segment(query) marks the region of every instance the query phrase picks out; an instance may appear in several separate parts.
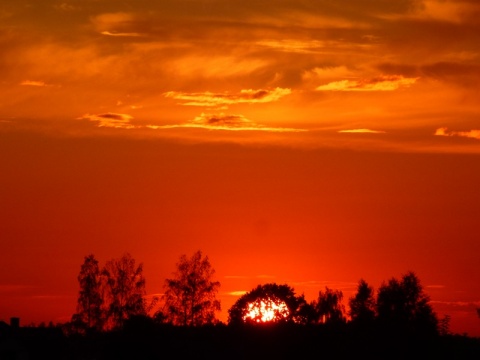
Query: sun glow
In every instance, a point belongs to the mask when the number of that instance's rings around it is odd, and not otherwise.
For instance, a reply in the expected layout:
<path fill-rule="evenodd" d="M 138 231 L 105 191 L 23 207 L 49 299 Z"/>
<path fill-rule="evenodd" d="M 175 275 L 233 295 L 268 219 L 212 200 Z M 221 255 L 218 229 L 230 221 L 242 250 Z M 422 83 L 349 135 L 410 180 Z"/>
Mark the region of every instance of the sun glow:
<path fill-rule="evenodd" d="M 285 302 L 277 299 L 266 298 L 268 299 L 257 299 L 256 301 L 249 303 L 246 315 L 244 315 L 243 319 L 244 321 L 251 320 L 258 323 L 261 322 L 273 322 L 284 319 L 288 317 L 290 312 Z"/>

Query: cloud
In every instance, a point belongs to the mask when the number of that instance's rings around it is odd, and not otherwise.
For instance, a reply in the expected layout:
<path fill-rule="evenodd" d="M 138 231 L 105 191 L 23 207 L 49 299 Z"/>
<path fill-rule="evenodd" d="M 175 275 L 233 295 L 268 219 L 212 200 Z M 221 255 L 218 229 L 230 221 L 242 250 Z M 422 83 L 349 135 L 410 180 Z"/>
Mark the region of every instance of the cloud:
<path fill-rule="evenodd" d="M 308 130 L 295 128 L 271 127 L 255 123 L 242 115 L 228 114 L 221 113 L 217 114 L 209 114 L 203 113 L 192 120 L 183 124 L 161 125 L 135 125 L 131 124 L 132 116 L 125 114 L 113 113 L 112 112 L 100 114 L 87 114 L 77 118 L 80 120 L 86 120 L 97 123 L 98 127 L 125 129 L 143 129 L 160 130 L 180 128 L 193 128 L 213 130 L 244 131 L 286 132 L 302 132 Z"/>
<path fill-rule="evenodd" d="M 241 296 L 247 293 L 247 291 L 243 290 L 239 290 L 241 291 L 234 291 L 226 293 L 227 295 L 234 296 Z"/>
<path fill-rule="evenodd" d="M 362 133 L 377 134 L 381 134 L 386 132 L 384 131 L 367 129 L 363 128 L 361 129 L 353 129 L 343 130 L 339 130 L 338 133 Z"/>
<path fill-rule="evenodd" d="M 87 114 L 77 119 L 86 120 L 96 122 L 98 127 L 118 128 L 125 129 L 130 129 L 137 128 L 137 126 L 131 124 L 130 121 L 134 118 L 128 114 L 108 113 L 101 114 L 95 114 L 97 115 Z"/>
<path fill-rule="evenodd" d="M 66 12 L 79 10 L 80 8 L 77 7 L 71 4 L 65 2 L 59 4 L 53 5 L 54 9 L 62 11 L 66 11 Z"/>
<path fill-rule="evenodd" d="M 480 305 L 480 301 L 474 301 L 470 302 L 466 301 L 441 301 L 433 300 L 430 302 L 434 304 L 438 304 L 456 307 L 479 307 Z"/>
<path fill-rule="evenodd" d="M 383 63 L 378 65 L 377 68 L 381 71 L 388 74 L 402 73 L 412 77 L 415 76 L 419 76 L 449 82 L 466 86 L 472 86 L 477 87 L 480 80 L 480 65 L 473 62 L 478 54 L 474 53 L 468 52 L 459 53 L 452 54 L 452 58 L 456 61 L 442 61 L 420 65 L 416 65 L 393 63 Z"/>
<path fill-rule="evenodd" d="M 307 131 L 304 129 L 276 127 L 268 127 L 254 122 L 241 115 L 233 115 L 221 113 L 219 114 L 211 114 L 203 113 L 196 117 L 191 121 L 184 124 L 168 125 L 159 126 L 153 125 L 147 125 L 148 128 L 155 129 L 191 128 L 197 128 L 213 130 L 244 131 L 255 131 L 278 132 L 300 132 Z"/>
<path fill-rule="evenodd" d="M 104 35 L 117 36 L 139 36 L 139 31 L 132 31 L 132 29 L 142 29 L 146 31 L 150 29 L 149 23 L 138 14 L 123 12 L 118 12 L 116 13 L 106 13 L 98 15 L 92 18 L 91 21 L 96 31 Z"/>
<path fill-rule="evenodd" d="M 419 78 L 407 78 L 400 75 L 384 75 L 372 79 L 354 80 L 344 80 L 332 82 L 317 87 L 316 91 L 393 91 L 403 87 L 408 87 L 414 84 Z"/>
<path fill-rule="evenodd" d="M 193 106 L 216 107 L 244 103 L 264 103 L 276 101 L 285 96 L 291 93 L 291 90 L 287 88 L 280 88 L 278 87 L 272 90 L 266 90 L 262 89 L 256 90 L 251 89 L 243 90 L 236 94 L 203 92 L 204 93 L 188 93 L 171 91 L 164 94 L 166 98 L 171 98 L 184 101 L 182 105 Z"/>
<path fill-rule="evenodd" d="M 349 78 L 353 77 L 354 74 L 347 66 L 344 65 L 340 66 L 332 66 L 316 67 L 308 71 L 305 71 L 302 75 L 303 80 L 315 80 L 322 79 L 320 80 L 328 79 Z"/>
<path fill-rule="evenodd" d="M 142 34 L 138 33 L 127 33 L 106 31 L 102 31 L 101 34 L 104 35 L 118 37 L 138 37 L 143 36 Z"/>
<path fill-rule="evenodd" d="M 321 41 L 315 40 L 310 40 L 306 41 L 298 40 L 290 39 L 292 40 L 268 40 L 258 41 L 257 45 L 268 48 L 272 49 L 286 52 L 303 53 L 313 53 L 318 52 L 325 47 L 325 43 Z"/>
<path fill-rule="evenodd" d="M 316 40 L 286 39 L 282 39 L 278 40 L 262 40 L 255 43 L 258 45 L 273 50 L 301 54 L 328 54 L 333 52 L 359 50 L 364 50 L 372 48 L 377 45 L 376 44 L 360 42 L 361 43 L 356 43 L 347 41 L 325 40 L 324 41 Z"/>
<path fill-rule="evenodd" d="M 435 289 L 442 289 L 446 287 L 445 285 L 427 285 L 426 288 Z"/>
<path fill-rule="evenodd" d="M 425 20 L 432 20 L 441 21 L 449 23 L 463 23 L 465 20 L 469 20 L 470 15 L 478 13 L 479 9 L 478 3 L 474 1 L 450 0 L 424 0 L 420 9 L 415 13 L 410 15 L 410 17 Z"/>
<path fill-rule="evenodd" d="M 20 85 L 25 86 L 43 87 L 50 86 L 45 83 L 46 82 L 40 81 L 29 80 L 25 80 L 21 82 Z"/>
<path fill-rule="evenodd" d="M 480 140 L 480 129 L 471 130 L 467 131 L 450 131 L 445 127 L 441 127 L 443 128 L 439 128 L 436 130 L 434 135 L 439 136 L 454 136 L 471 138 L 475 139 Z"/>

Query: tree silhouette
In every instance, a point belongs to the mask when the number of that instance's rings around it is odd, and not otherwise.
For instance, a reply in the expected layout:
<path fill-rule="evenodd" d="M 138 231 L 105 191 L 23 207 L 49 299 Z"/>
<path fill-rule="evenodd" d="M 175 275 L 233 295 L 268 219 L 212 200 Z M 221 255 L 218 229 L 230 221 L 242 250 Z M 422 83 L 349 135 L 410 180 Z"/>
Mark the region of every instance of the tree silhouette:
<path fill-rule="evenodd" d="M 229 324 L 257 323 L 264 322 L 283 322 L 308 323 L 312 316 L 311 308 L 305 300 L 303 295 L 296 296 L 294 290 L 287 285 L 280 285 L 273 283 L 259 285 L 249 292 L 241 296 L 228 311 L 229 315 Z"/>
<path fill-rule="evenodd" d="M 199 326 L 216 322 L 215 312 L 220 311 L 220 301 L 216 299 L 220 283 L 217 281 L 212 281 L 215 271 L 212 267 L 207 256 L 203 257 L 201 251 L 197 251 L 188 259 L 185 254 L 181 256 L 179 261 L 176 265 L 177 269 L 172 279 L 166 279 L 165 283 L 164 306 L 163 310 L 156 314 L 156 317 L 175 325 L 190 326 Z"/>
<path fill-rule="evenodd" d="M 143 274 L 143 264 L 135 265 L 135 261 L 128 252 L 119 259 L 113 259 L 107 262 L 102 272 L 104 291 L 104 296 L 108 320 L 107 327 L 112 328 L 121 327 L 127 319 L 133 316 L 146 314 L 144 297 L 145 293 L 145 280 Z"/>
<path fill-rule="evenodd" d="M 351 318 L 352 322 L 364 324 L 372 323 L 375 318 L 376 312 L 376 305 L 374 295 L 374 290 L 365 280 L 361 279 L 358 284 L 357 291 L 355 295 L 349 299 L 349 308 L 350 306 L 349 314 Z"/>
<path fill-rule="evenodd" d="M 425 294 L 418 278 L 414 272 L 408 272 L 399 280 L 393 278 L 380 286 L 377 296 L 377 308 L 378 318 L 382 323 L 402 329 L 408 329 L 426 333 L 437 333 L 438 320 L 429 303 L 429 297 Z"/>
<path fill-rule="evenodd" d="M 100 274 L 98 263 L 93 254 L 84 257 L 84 262 L 81 266 L 80 272 L 78 276 L 78 280 L 80 287 L 79 295 L 78 295 L 76 312 L 72 317 L 72 322 L 77 331 L 82 332 L 94 329 L 95 330 L 101 330 L 103 323 L 103 316 L 102 311 L 103 299 L 101 291 Z"/>
<path fill-rule="evenodd" d="M 313 304 L 316 310 L 317 316 L 317 322 L 326 323 L 333 323 L 344 322 L 345 320 L 344 313 L 345 315 L 345 308 L 342 303 L 343 295 L 342 291 L 329 289 L 328 287 L 325 287 L 325 292 L 319 291 L 318 301 Z"/>
<path fill-rule="evenodd" d="M 444 336 L 450 334 L 450 322 L 451 318 L 450 315 L 444 315 L 444 317 L 438 320 L 438 328 L 439 334 Z"/>

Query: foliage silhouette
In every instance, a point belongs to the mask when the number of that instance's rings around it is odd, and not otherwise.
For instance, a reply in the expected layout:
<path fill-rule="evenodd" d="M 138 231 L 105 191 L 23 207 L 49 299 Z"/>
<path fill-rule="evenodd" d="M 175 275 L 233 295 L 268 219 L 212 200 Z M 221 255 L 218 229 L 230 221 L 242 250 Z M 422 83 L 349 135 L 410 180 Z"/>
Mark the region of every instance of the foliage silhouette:
<path fill-rule="evenodd" d="M 451 318 L 449 315 L 445 315 L 443 318 L 438 320 L 438 330 L 440 335 L 449 335 L 450 333 L 450 322 Z"/>
<path fill-rule="evenodd" d="M 304 358 L 320 352 L 323 357 L 385 359 L 429 358 L 456 359 L 476 359 L 480 351 L 480 338 L 451 334 L 448 330 L 448 316 L 438 321 L 429 304 L 429 300 L 414 273 L 408 272 L 399 280 L 392 278 L 378 289 L 376 305 L 373 299 L 373 289 L 362 278 L 358 284 L 357 294 L 350 298 L 352 322 L 344 322 L 341 292 L 329 289 L 319 293 L 319 301 L 308 304 L 303 295 L 296 296 L 293 289 L 287 285 L 268 284 L 259 286 L 244 295 L 229 309 L 229 326 L 218 322 L 209 326 L 177 326 L 185 323 L 159 323 L 145 313 L 145 304 L 134 307 L 135 311 L 126 311 L 119 326 L 104 328 L 109 331 L 86 331 L 90 325 L 93 330 L 97 324 L 98 308 L 110 309 L 111 300 L 108 296 L 107 279 L 116 279 L 115 284 L 137 284 L 130 293 L 137 300 L 144 291 L 145 281 L 142 274 L 142 265 L 137 266 L 128 254 L 120 259 L 109 262 L 103 271 L 99 271 L 98 264 L 93 255 L 86 256 L 78 277 L 80 289 L 76 316 L 84 325 L 82 333 L 68 331 L 69 324 L 29 327 L 14 327 L 0 321 L 0 359 L 38 358 L 59 359 L 103 359 L 162 358 L 168 353 L 180 358 L 239 359 Z M 286 303 L 288 312 L 280 312 L 273 317 L 278 322 L 260 326 L 234 326 L 230 325 L 256 323 L 257 318 L 246 317 L 250 304 L 267 300 Z M 203 258 L 199 252 L 189 260 L 183 255 L 177 266 L 188 264 L 194 266 L 206 260 L 209 275 L 213 274 L 207 258 Z M 358 319 L 371 318 L 374 304 L 378 313 L 373 326 Z M 316 323 L 321 317 L 329 320 L 325 323 Z M 98 292 L 103 303 L 101 307 Z M 186 276 L 186 281 L 193 278 Z M 435 326 L 438 322 L 438 332 Z"/>
<path fill-rule="evenodd" d="M 102 329 L 104 317 L 102 312 L 103 300 L 101 289 L 100 274 L 98 263 L 93 254 L 84 257 L 84 262 L 81 266 L 80 272 L 78 276 L 78 280 L 80 287 L 79 295 L 78 296 L 76 313 L 72 317 L 72 322 L 77 331 L 83 332 Z"/>
<path fill-rule="evenodd" d="M 305 300 L 303 295 L 296 296 L 294 290 L 286 284 L 280 285 L 273 283 L 259 285 L 249 292 L 240 297 L 228 311 L 229 315 L 228 324 L 249 324 L 263 322 L 271 322 L 275 323 L 282 322 L 289 322 L 305 324 L 309 322 L 312 316 L 313 312 L 310 306 Z M 266 310 L 270 314 L 269 318 L 265 319 L 264 314 Z M 259 311 L 257 307 L 262 307 L 264 311 Z"/>
<path fill-rule="evenodd" d="M 325 287 L 325 291 L 319 291 L 318 299 L 313 305 L 316 311 L 316 321 L 322 323 L 341 323 L 346 321 L 344 316 L 345 312 L 345 308 L 342 303 L 343 297 L 342 291 L 329 289 L 328 287 Z"/>
<path fill-rule="evenodd" d="M 145 294 L 145 279 L 143 275 L 143 264 L 135 265 L 135 261 L 128 252 L 119 259 L 113 259 L 107 262 L 102 272 L 102 276 L 104 295 L 104 301 L 107 318 L 106 323 L 107 328 L 116 328 L 121 327 L 125 321 L 132 316 L 137 315 L 146 315 L 144 296 Z"/>
<path fill-rule="evenodd" d="M 176 325 L 189 326 L 198 326 L 215 323 L 217 321 L 215 313 L 221 309 L 220 302 L 216 297 L 220 284 L 218 281 L 213 281 L 214 271 L 207 256 L 203 257 L 201 251 L 197 251 L 188 259 L 185 254 L 180 257 L 174 277 L 165 281 L 164 308 L 154 316 L 162 321 Z"/>
<path fill-rule="evenodd" d="M 376 315 L 376 304 L 374 296 L 374 290 L 364 279 L 360 279 L 358 284 L 357 291 L 355 295 L 349 299 L 349 314 L 352 322 L 365 325 L 371 325 L 375 319 Z"/>
<path fill-rule="evenodd" d="M 429 302 L 429 297 L 425 294 L 418 278 L 414 272 L 408 272 L 401 277 L 401 281 L 393 277 L 387 283 L 383 283 L 378 290 L 377 299 L 377 312 L 379 321 L 384 325 L 397 328 L 399 330 L 407 330 L 427 334 L 433 334 L 438 332 L 438 320 Z"/>

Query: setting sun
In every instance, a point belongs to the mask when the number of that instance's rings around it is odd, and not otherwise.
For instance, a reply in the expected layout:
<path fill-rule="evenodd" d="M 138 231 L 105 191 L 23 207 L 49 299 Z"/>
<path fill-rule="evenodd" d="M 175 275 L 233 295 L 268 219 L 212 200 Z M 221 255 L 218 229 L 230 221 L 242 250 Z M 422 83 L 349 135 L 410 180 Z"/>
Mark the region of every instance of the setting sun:
<path fill-rule="evenodd" d="M 255 301 L 248 304 L 247 313 L 243 318 L 244 321 L 252 320 L 257 323 L 262 322 L 275 322 L 279 320 L 284 319 L 288 317 L 290 313 L 286 303 L 278 299 L 266 298 L 268 299 L 258 299 Z"/>

